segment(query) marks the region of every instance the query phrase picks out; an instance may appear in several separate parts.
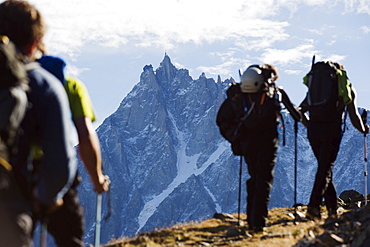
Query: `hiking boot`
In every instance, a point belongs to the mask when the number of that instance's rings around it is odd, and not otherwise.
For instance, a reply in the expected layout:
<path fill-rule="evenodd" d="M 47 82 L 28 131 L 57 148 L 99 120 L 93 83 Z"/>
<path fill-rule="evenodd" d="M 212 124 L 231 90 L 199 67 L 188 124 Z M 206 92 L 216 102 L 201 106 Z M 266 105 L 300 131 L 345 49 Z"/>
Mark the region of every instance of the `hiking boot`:
<path fill-rule="evenodd" d="M 319 208 L 312 207 L 308 207 L 306 214 L 306 219 L 313 220 L 319 220 L 321 219 L 321 215 L 320 210 Z"/>
<path fill-rule="evenodd" d="M 260 234 L 264 235 L 267 234 L 267 231 L 265 227 L 254 227 L 248 231 L 250 234 L 255 235 Z"/>

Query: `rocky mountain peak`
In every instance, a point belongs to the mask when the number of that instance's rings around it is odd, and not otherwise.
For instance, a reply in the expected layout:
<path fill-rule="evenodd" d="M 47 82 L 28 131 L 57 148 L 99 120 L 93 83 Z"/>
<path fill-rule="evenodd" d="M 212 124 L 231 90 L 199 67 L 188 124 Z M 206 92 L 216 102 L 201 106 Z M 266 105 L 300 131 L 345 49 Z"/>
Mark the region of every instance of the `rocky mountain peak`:
<path fill-rule="evenodd" d="M 170 58 L 166 53 L 164 57 L 164 58 L 160 64 L 159 68 L 156 70 L 156 74 L 158 81 L 160 81 L 162 83 L 168 84 L 172 82 L 174 80 L 177 69 L 175 67 L 172 63 Z"/>

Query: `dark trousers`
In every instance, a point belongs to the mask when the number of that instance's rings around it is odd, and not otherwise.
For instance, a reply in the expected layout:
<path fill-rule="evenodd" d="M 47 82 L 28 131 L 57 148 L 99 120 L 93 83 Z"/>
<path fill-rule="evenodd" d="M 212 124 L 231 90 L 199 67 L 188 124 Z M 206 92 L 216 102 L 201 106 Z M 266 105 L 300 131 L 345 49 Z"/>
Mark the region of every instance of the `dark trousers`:
<path fill-rule="evenodd" d="M 278 136 L 276 128 L 270 130 L 258 133 L 254 133 L 249 135 L 243 139 L 242 146 L 244 157 L 247 164 L 248 170 L 250 177 L 246 182 L 247 188 L 247 219 L 248 225 L 251 229 L 264 227 L 268 213 L 268 205 L 270 198 L 270 192 L 272 188 L 274 171 L 276 160 L 278 144 Z"/>
<path fill-rule="evenodd" d="M 64 202 L 63 206 L 55 212 L 48 216 L 48 231 L 54 238 L 56 242 L 59 247 L 84 247 L 83 238 L 84 230 L 84 226 L 83 209 L 79 201 L 77 192 L 76 188 L 71 188 L 66 194 L 63 198 Z"/>
<path fill-rule="evenodd" d="M 318 163 L 318 167 L 308 207 L 318 208 L 324 198 L 327 210 L 335 212 L 337 208 L 337 196 L 335 187 L 333 181 L 333 168 L 339 149 L 342 135 L 341 124 L 340 122 L 325 123 L 315 122 L 310 122 L 308 128 L 308 138 L 313 151 Z"/>
<path fill-rule="evenodd" d="M 27 247 L 32 245 L 32 235 L 31 204 L 24 199 L 16 183 L 12 172 L 7 170 L 0 164 L 0 247 Z"/>

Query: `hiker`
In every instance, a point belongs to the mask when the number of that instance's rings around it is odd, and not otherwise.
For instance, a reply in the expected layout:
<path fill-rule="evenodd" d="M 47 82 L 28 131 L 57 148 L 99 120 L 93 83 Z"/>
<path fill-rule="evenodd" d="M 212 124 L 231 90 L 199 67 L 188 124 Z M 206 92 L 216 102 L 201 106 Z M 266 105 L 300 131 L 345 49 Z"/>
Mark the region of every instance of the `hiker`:
<path fill-rule="evenodd" d="M 26 70 L 21 61 L 16 58 L 20 55 L 15 46 L 7 36 L 0 36 L 1 59 L 0 78 L 0 122 L 0 220 L 0 246 L 29 246 L 32 240 L 31 236 L 32 222 L 30 213 L 31 211 L 31 205 L 25 200 L 16 184 L 11 164 L 10 158 L 17 150 L 18 143 L 17 141 L 21 122 L 25 114 L 27 105 L 27 97 L 26 92 L 28 89 L 28 82 Z"/>
<path fill-rule="evenodd" d="M 337 195 L 333 180 L 333 168 L 340 146 L 343 131 L 341 127 L 346 104 L 349 116 L 354 127 L 360 132 L 365 134 L 369 132 L 369 126 L 363 123 L 357 109 L 356 98 L 356 91 L 350 83 L 343 66 L 337 63 L 328 61 L 329 62 L 319 62 L 314 65 L 310 72 L 304 79 L 304 83 L 308 86 L 309 90 L 305 98 L 300 105 L 302 113 L 309 112 L 309 118 L 305 113 L 303 119 L 307 128 L 307 135 L 312 149 L 318 163 L 317 171 L 308 206 L 306 217 L 310 219 L 321 219 L 320 206 L 324 198 L 329 217 L 337 217 Z M 325 95 L 316 92 L 328 92 L 329 88 L 332 93 L 328 94 L 325 104 L 315 103 L 323 100 L 319 99 L 319 95 Z M 339 97 L 338 94 L 338 86 L 340 86 L 346 93 Z M 323 85 L 326 89 L 317 87 L 313 85 Z M 327 70 L 332 71 L 328 73 L 322 72 Z"/>
<path fill-rule="evenodd" d="M 247 188 L 247 221 L 250 231 L 255 232 L 261 232 L 265 226 L 268 212 L 268 206 L 273 180 L 273 174 L 276 161 L 278 145 L 278 118 L 281 108 L 280 103 L 283 103 L 297 122 L 301 120 L 300 112 L 295 109 L 284 90 L 278 87 L 274 82 L 279 78 L 276 67 L 266 64 L 249 66 L 241 76 L 241 84 L 234 83 L 227 91 L 228 97 L 222 104 L 217 115 L 217 124 L 220 128 L 221 133 L 232 145 L 233 154 L 244 156 L 250 177 L 246 182 Z"/>
<path fill-rule="evenodd" d="M 0 4 L 0 34 L 9 37 L 23 54 L 27 69 L 27 74 L 29 82 L 28 101 L 28 107 L 24 118 L 21 124 L 22 132 L 19 137 L 18 153 L 11 158 L 11 163 L 17 183 L 22 191 L 22 195 L 27 199 L 32 206 L 32 214 L 42 218 L 58 209 L 63 203 L 63 197 L 73 183 L 77 169 L 76 154 L 71 136 L 70 113 L 68 99 L 64 89 L 58 80 L 34 61 L 34 55 L 38 45 L 42 40 L 46 30 L 46 26 L 43 18 L 39 11 L 33 5 L 26 1 L 14 0 L 7 0 Z M 30 161 L 36 157 L 41 158 L 41 165 L 35 168 Z M 25 232 L 30 226 L 24 221 Z M 2 237 L 1 243 L 10 246 L 7 242 L 4 242 Z M 31 246 L 31 242 L 21 246 Z"/>
<path fill-rule="evenodd" d="M 69 76 L 64 76 L 64 69 L 66 65 L 62 59 L 54 56 L 44 55 L 38 60 L 42 67 L 57 77 L 63 84 L 68 96 L 73 121 L 77 130 L 79 142 L 79 151 L 84 164 L 91 178 L 91 182 L 93 183 L 95 192 L 102 193 L 108 190 L 109 186 L 109 180 L 107 176 L 102 173 L 102 163 L 99 139 L 96 132 L 93 127 L 92 124 L 96 119 L 95 113 L 87 90 L 84 84 L 80 81 Z"/>
<path fill-rule="evenodd" d="M 95 192 L 101 194 L 109 189 L 109 176 L 103 175 L 102 168 L 102 164 L 99 140 L 97 135 L 91 123 L 96 120 L 96 117 L 86 88 L 80 81 L 64 75 L 65 62 L 61 58 L 47 55 L 43 55 L 38 61 L 42 67 L 57 77 L 64 87 L 67 93 L 69 99 L 72 116 L 73 121 L 77 131 L 79 142 L 79 152 L 82 160 L 89 174 L 94 187 Z M 83 240 L 84 226 L 83 211 L 79 201 L 76 188 L 78 183 L 71 187 L 64 197 L 64 205 L 58 210 L 48 216 L 48 230 L 53 236 L 56 242 L 60 246 L 77 246 L 73 243 L 77 238 L 82 244 Z M 45 53 L 45 50 L 41 52 Z"/>

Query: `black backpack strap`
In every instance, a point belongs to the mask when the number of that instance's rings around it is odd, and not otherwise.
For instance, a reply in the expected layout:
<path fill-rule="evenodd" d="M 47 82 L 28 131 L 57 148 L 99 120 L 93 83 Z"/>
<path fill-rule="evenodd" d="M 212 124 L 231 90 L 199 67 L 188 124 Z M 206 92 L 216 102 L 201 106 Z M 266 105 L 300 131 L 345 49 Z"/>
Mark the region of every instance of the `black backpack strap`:
<path fill-rule="evenodd" d="M 231 139 L 235 140 L 236 139 L 240 128 L 243 123 L 243 121 L 245 121 L 252 112 L 254 110 L 255 102 L 252 102 L 252 103 L 248 110 L 248 108 L 245 102 L 244 97 L 241 97 L 241 98 L 243 105 L 243 115 L 239 120 L 238 124 L 233 134 L 233 138 Z"/>

